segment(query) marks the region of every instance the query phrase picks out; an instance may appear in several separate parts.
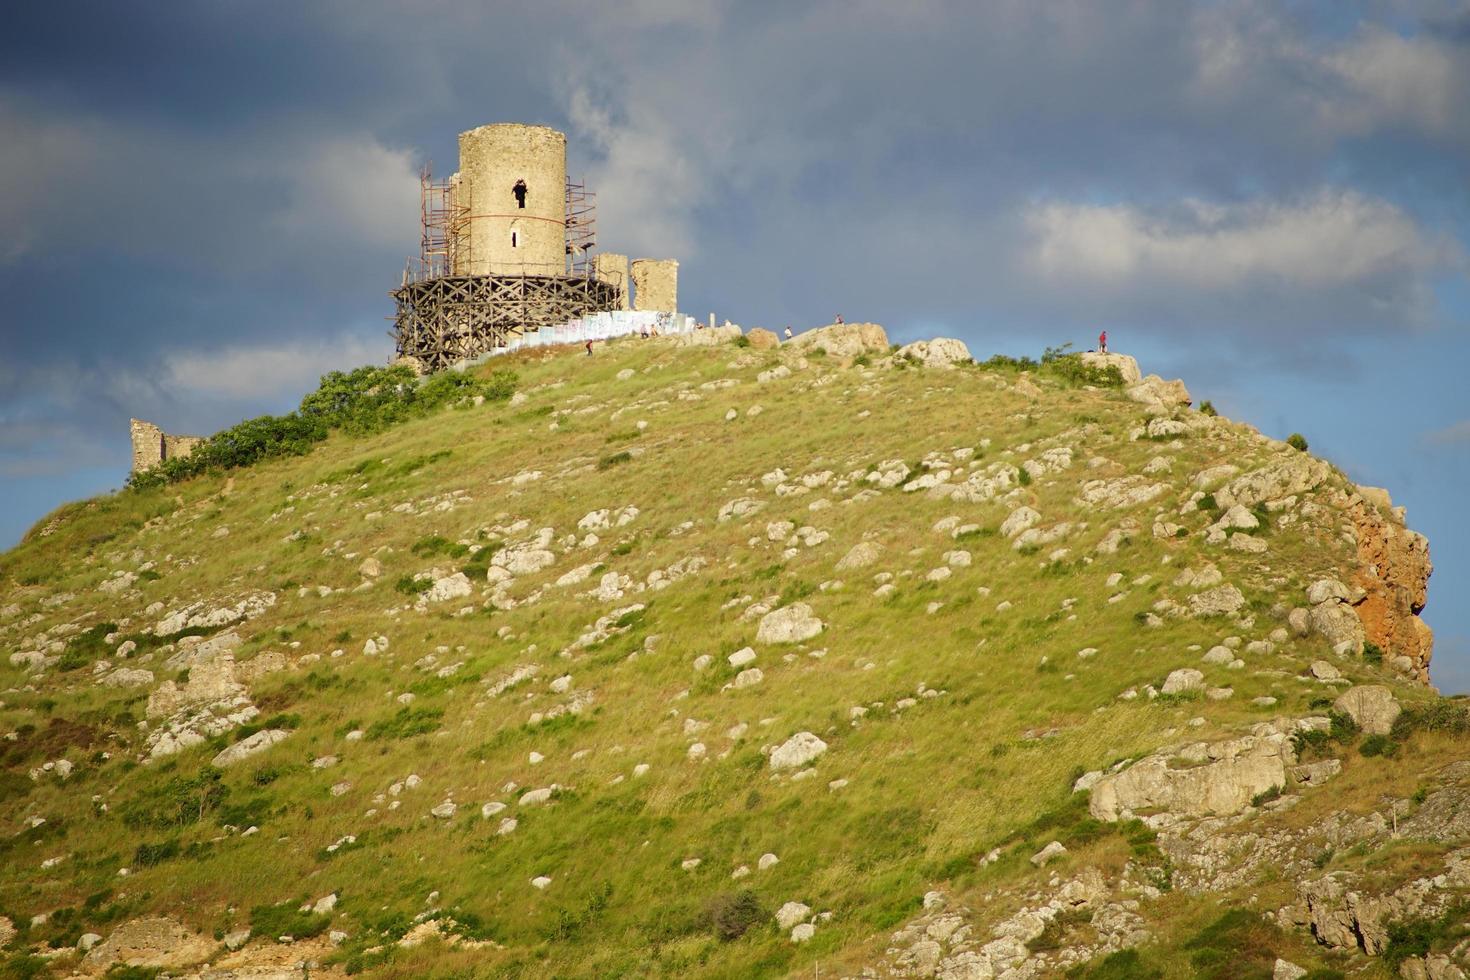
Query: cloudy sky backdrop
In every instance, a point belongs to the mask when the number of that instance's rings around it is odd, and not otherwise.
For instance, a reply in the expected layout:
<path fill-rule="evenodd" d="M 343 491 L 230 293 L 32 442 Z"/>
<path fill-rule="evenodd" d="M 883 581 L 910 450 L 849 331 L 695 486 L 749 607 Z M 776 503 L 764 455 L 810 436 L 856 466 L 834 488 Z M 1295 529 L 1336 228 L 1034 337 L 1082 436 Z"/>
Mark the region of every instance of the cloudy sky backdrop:
<path fill-rule="evenodd" d="M 841 314 L 884 323 L 894 340 L 959 335 L 979 357 L 1071 341 L 1083 348 L 1106 326 L 1116 347 L 1275 437 L 1298 431 L 1358 481 L 1387 486 L 1430 540 L 1437 567 L 1426 617 L 1439 636 L 1433 676 L 1445 690 L 1470 690 L 1470 9 L 1465 0 L 1210 0 L 702 2 L 698 0 L 508 3 L 62 3 L 11 8 L 0 49 L 0 547 L 61 501 L 119 486 L 126 474 L 130 414 L 178 432 L 209 432 L 248 415 L 290 408 L 324 371 L 388 358 L 388 292 L 417 241 L 417 168 L 453 169 L 457 132 L 492 120 L 543 123 L 568 131 L 571 169 L 599 190 L 601 244 L 613 250 L 681 259 L 681 307 L 750 325 L 810 327 Z"/>

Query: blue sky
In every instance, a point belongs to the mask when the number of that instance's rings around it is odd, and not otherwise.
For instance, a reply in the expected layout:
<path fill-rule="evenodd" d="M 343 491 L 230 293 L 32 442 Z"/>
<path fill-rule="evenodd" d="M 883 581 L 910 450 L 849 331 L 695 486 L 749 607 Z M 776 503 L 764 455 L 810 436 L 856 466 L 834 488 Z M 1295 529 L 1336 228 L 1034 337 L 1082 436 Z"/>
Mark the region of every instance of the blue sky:
<path fill-rule="evenodd" d="M 0 546 L 62 501 L 118 487 L 126 475 L 130 414 L 193 433 L 292 405 L 323 371 L 387 358 L 388 292 L 417 241 L 417 168 L 453 169 L 457 132 L 493 120 L 550 124 L 569 133 L 571 168 L 598 190 L 602 247 L 681 259 L 681 307 L 754 326 L 816 326 L 836 314 L 882 322 L 896 341 L 942 334 L 965 338 L 974 353 L 1032 353 L 1067 340 L 1085 348 L 1102 327 L 1150 371 L 1184 378 L 1196 396 L 1278 438 L 1296 430 L 1359 482 L 1388 487 L 1429 541 L 1436 567 L 1425 617 L 1438 634 L 1432 676 L 1447 692 L 1470 689 L 1470 523 L 1464 516 L 1470 465 L 1470 7 L 1462 0 L 975 2 L 848 0 L 799 4 L 642 0 L 391 4 L 369 3 L 28 4 L 10 11 L 0 45 L 0 409 Z"/>

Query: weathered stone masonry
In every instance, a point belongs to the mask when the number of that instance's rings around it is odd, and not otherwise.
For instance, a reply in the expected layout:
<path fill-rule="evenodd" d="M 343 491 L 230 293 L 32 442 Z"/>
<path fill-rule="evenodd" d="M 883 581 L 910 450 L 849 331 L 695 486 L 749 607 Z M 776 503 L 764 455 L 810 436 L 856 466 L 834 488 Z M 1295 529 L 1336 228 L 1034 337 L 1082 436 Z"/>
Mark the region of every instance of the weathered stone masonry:
<path fill-rule="evenodd" d="M 130 428 L 132 448 L 132 472 L 140 472 L 169 459 L 187 457 L 203 437 L 166 434 L 152 423 L 134 418 L 130 420 Z"/>

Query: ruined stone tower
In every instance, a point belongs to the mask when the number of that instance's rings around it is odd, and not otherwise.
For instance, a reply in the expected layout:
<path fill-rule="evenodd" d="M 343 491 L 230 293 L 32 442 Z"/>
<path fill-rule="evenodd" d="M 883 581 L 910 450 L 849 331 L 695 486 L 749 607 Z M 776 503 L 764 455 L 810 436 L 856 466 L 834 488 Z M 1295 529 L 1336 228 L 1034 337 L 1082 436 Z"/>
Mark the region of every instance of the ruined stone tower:
<path fill-rule="evenodd" d="M 410 261 L 399 288 L 391 293 L 396 305 L 395 334 L 398 355 L 419 371 L 434 371 L 507 345 L 517 336 L 574 321 L 591 314 L 627 310 L 677 314 L 677 262 L 671 259 L 638 259 L 630 264 L 625 254 L 595 253 L 595 196 L 585 184 L 567 179 L 566 135 L 550 127 L 498 122 L 466 131 L 459 135 L 459 170 L 446 179 L 434 181 L 426 168 L 421 177 L 422 232 L 419 258 Z"/>
<path fill-rule="evenodd" d="M 567 270 L 566 197 L 566 135 L 548 127 L 506 123 L 480 126 L 459 135 L 459 169 L 454 186 L 455 205 L 462 210 L 466 245 L 452 271 L 460 275 L 489 275 L 510 274 L 563 275 Z"/>

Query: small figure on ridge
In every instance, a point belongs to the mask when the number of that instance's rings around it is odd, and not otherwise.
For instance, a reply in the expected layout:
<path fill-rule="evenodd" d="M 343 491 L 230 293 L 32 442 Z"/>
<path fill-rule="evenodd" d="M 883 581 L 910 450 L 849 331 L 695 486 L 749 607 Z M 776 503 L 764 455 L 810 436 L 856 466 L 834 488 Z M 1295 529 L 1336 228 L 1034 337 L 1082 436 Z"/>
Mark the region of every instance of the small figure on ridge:
<path fill-rule="evenodd" d="M 1107 333 L 1105 329 L 1099 334 L 1099 352 L 1105 354 L 1107 353 Z"/>

